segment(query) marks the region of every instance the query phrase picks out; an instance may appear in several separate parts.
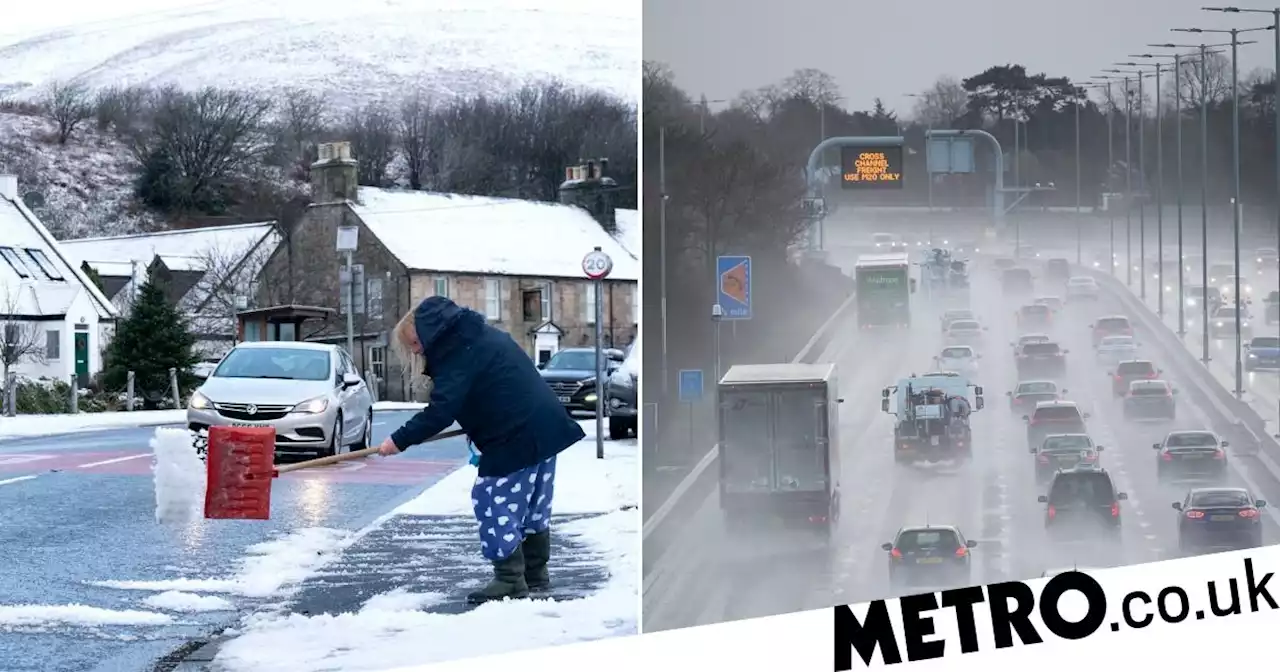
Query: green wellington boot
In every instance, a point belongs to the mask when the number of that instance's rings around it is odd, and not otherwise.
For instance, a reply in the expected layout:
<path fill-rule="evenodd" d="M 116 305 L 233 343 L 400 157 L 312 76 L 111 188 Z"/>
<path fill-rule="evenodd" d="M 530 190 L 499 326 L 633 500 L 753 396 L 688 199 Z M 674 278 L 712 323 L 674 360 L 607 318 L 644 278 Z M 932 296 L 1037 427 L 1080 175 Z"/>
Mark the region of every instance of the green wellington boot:
<path fill-rule="evenodd" d="M 479 604 L 492 601 L 499 601 L 507 598 L 514 599 L 526 598 L 530 591 L 525 579 L 525 557 L 521 547 L 517 547 L 511 556 L 504 559 L 493 562 L 494 572 L 494 578 L 484 587 L 467 595 L 468 603 Z"/>
<path fill-rule="evenodd" d="M 528 588 L 532 592 L 542 592 L 550 589 L 551 584 L 547 567 L 551 550 L 551 540 L 549 530 L 539 533 L 527 535 L 522 544 L 522 549 L 525 561 L 524 578 Z"/>

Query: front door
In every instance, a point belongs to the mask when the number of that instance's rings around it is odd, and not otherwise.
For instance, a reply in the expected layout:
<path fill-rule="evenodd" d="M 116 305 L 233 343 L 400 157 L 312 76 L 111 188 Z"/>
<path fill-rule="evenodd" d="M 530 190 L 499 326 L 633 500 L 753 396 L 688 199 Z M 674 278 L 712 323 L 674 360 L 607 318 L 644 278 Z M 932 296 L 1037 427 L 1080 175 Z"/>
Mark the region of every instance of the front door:
<path fill-rule="evenodd" d="M 74 334 L 74 350 L 75 372 L 78 382 L 81 387 L 87 387 L 89 380 L 89 333 L 84 331 L 76 331 Z"/>

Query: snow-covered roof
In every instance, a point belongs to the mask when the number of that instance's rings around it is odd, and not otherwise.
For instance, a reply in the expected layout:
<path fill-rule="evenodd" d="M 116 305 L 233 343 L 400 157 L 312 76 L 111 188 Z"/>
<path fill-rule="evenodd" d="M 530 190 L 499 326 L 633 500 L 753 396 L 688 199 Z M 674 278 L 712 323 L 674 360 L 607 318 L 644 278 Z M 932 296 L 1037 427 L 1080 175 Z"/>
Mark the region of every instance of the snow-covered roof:
<path fill-rule="evenodd" d="M 621 245 L 637 259 L 641 257 L 642 244 L 640 218 L 638 210 L 618 209 L 614 212 L 617 229 L 615 236 Z"/>
<path fill-rule="evenodd" d="M 100 318 L 114 318 L 119 314 L 110 301 L 80 269 L 78 264 L 66 256 L 58 241 L 18 197 L 0 194 L 0 302 L 0 313 L 24 315 L 65 315 L 68 308 L 81 291 L 86 291 Z"/>
<path fill-rule="evenodd" d="M 203 258 L 212 255 L 231 257 L 243 256 L 267 236 L 274 234 L 273 222 L 266 222 L 160 232 L 156 233 L 77 239 L 62 241 L 62 248 L 78 263 L 89 262 L 91 266 L 100 262 L 128 263 L 137 262 L 145 268 L 156 256 L 171 257 Z"/>
<path fill-rule="evenodd" d="M 193 256 L 166 255 L 162 254 L 158 255 L 161 262 L 169 269 L 173 271 L 201 271 L 206 270 L 206 262 L 201 257 Z"/>
<path fill-rule="evenodd" d="M 351 203 L 352 209 L 379 240 L 402 263 L 410 269 L 458 273 L 558 278 L 584 278 L 581 259 L 596 246 L 612 258 L 615 265 L 608 279 L 639 281 L 639 261 L 601 227 L 586 211 L 576 207 L 535 201 L 360 187 L 360 203 Z"/>

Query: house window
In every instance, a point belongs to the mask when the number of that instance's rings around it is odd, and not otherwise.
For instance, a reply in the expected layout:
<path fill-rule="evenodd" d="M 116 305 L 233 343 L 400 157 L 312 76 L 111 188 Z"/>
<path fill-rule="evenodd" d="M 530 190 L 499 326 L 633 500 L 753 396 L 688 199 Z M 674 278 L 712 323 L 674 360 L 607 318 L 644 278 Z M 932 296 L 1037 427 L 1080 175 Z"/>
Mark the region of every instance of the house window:
<path fill-rule="evenodd" d="M 262 340 L 261 327 L 261 323 L 257 321 L 248 321 L 244 323 L 244 342 L 256 342 Z"/>
<path fill-rule="evenodd" d="M 541 287 L 541 316 L 544 321 L 552 321 L 554 318 L 552 310 L 553 304 L 554 282 L 550 281 L 545 281 Z"/>
<path fill-rule="evenodd" d="M 45 359 L 52 361 L 60 360 L 60 347 L 61 343 L 59 330 L 46 330 Z"/>
<path fill-rule="evenodd" d="M 14 249 L 10 247 L 0 247 L 0 254 L 17 275 L 22 279 L 30 279 L 32 275 L 28 267 Z"/>
<path fill-rule="evenodd" d="M 370 364 L 373 375 L 377 381 L 384 380 L 386 376 L 385 369 L 385 363 L 386 351 L 384 347 L 378 346 L 374 346 L 369 349 Z"/>
<path fill-rule="evenodd" d="M 367 279 L 367 288 L 366 295 L 368 304 L 367 315 L 368 319 L 373 320 L 381 320 L 383 317 L 383 278 L 376 277 Z"/>
<path fill-rule="evenodd" d="M 20 325 L 16 324 L 4 324 L 4 341 L 5 345 L 11 348 L 17 347 L 21 347 L 21 332 Z"/>
<path fill-rule="evenodd" d="M 65 281 L 64 277 L 58 270 L 43 250 L 27 248 L 25 251 L 30 258 L 48 279 L 55 281 Z"/>
<path fill-rule="evenodd" d="M 594 325 L 596 322 L 596 283 L 592 282 L 585 283 L 581 297 L 581 320 L 583 324 Z"/>
<path fill-rule="evenodd" d="M 450 296 L 449 291 L 449 278 L 446 276 L 436 276 L 434 279 L 434 295 L 447 298 Z"/>
<path fill-rule="evenodd" d="M 492 321 L 501 321 L 503 304 L 502 299 L 502 285 L 503 283 L 501 278 L 485 278 L 485 317 Z"/>

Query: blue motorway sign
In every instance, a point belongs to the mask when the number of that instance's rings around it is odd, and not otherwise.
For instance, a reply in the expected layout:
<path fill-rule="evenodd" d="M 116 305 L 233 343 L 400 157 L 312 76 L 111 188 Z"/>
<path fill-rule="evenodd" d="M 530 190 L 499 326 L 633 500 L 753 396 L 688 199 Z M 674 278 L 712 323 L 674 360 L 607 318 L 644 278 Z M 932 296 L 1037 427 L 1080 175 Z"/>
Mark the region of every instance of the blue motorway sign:
<path fill-rule="evenodd" d="M 703 398 L 704 392 L 704 385 L 703 370 L 679 370 L 679 401 L 683 403 L 690 403 L 699 401 Z"/>
<path fill-rule="evenodd" d="M 750 320 L 752 316 L 751 256 L 719 256 L 717 260 L 716 287 L 717 302 L 722 308 L 722 320 Z"/>

